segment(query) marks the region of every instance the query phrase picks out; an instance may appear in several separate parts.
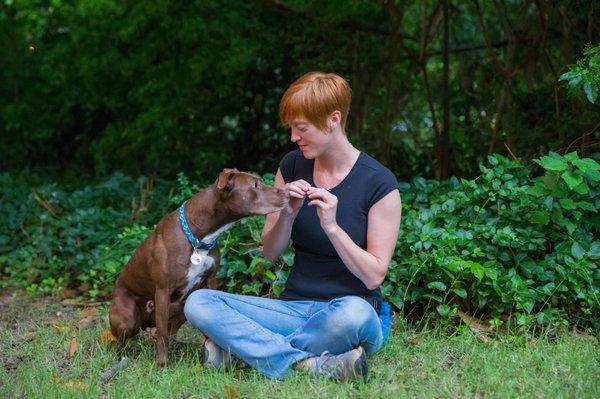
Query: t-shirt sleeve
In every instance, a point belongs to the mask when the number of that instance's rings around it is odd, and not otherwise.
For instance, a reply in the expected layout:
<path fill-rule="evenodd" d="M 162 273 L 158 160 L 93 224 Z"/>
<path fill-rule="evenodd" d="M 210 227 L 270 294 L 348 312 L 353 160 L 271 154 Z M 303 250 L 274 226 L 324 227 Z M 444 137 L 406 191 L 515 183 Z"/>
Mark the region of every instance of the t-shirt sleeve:
<path fill-rule="evenodd" d="M 368 204 L 369 209 L 382 198 L 384 197 L 392 191 L 398 188 L 398 183 L 396 178 L 390 170 L 386 168 L 383 168 L 375 174 L 371 183 L 372 188 L 370 192 Z"/>
<path fill-rule="evenodd" d="M 295 165 L 296 155 L 297 155 L 295 151 L 291 151 L 284 156 L 280 162 L 279 166 L 284 182 L 287 183 L 294 181 L 295 171 Z"/>

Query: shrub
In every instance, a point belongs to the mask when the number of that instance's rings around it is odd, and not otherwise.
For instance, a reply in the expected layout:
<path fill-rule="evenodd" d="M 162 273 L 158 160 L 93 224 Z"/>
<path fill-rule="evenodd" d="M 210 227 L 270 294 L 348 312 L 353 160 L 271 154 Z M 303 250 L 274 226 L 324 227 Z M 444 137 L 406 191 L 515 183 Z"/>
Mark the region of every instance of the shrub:
<path fill-rule="evenodd" d="M 600 165 L 592 159 L 580 159 L 576 153 L 561 155 L 551 153 L 530 164 L 496 155 L 488 157 L 489 165 L 480 165 L 481 175 L 471 180 L 452 178 L 443 182 L 414 178 L 411 183 L 399 183 L 403 202 L 403 221 L 394 255 L 382 290 L 385 297 L 397 308 L 406 311 L 417 306 L 443 317 L 453 317 L 459 310 L 489 318 L 496 327 L 510 314 L 518 325 L 572 322 L 600 328 L 600 241 L 597 237 L 600 225 Z M 106 297 L 123 265 L 163 214 L 173 209 L 198 188 L 180 173 L 175 196 L 170 194 L 171 184 L 165 181 L 137 180 L 116 173 L 105 181 L 68 192 L 54 184 L 44 184 L 18 176 L 0 174 L 0 184 L 3 194 L 0 210 L 0 286 L 12 285 L 26 288 L 31 292 L 53 292 L 65 285 L 78 287 L 88 297 Z M 272 263 L 261 257 L 260 235 L 264 222 L 263 216 L 243 219 L 220 238 L 222 260 L 219 274 L 225 281 L 225 289 L 232 292 L 279 296 L 293 262 L 293 253 L 289 248 L 279 261 Z M 274 175 L 264 175 L 265 181 L 272 183 Z"/>

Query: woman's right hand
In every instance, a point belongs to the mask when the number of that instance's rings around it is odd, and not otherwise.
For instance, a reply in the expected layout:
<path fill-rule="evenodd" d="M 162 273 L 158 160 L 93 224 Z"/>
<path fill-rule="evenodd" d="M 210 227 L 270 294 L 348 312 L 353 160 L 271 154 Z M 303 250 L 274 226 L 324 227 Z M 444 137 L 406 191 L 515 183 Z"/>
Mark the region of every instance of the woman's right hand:
<path fill-rule="evenodd" d="M 289 216 L 295 217 L 298 213 L 303 204 L 306 194 L 307 190 L 311 187 L 305 180 L 300 179 L 286 184 L 285 187 L 289 194 L 290 199 L 288 205 L 282 212 Z"/>

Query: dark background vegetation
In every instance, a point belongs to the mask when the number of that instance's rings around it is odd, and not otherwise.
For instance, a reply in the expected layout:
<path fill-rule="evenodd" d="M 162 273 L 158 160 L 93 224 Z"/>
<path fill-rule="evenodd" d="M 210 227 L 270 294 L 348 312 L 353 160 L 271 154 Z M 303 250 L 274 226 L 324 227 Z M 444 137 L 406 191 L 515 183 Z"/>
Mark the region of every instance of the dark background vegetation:
<path fill-rule="evenodd" d="M 0 287 L 18 286 L 29 292 L 107 298 L 117 274 L 160 217 L 214 179 L 223 166 L 258 172 L 271 182 L 281 156 L 294 147 L 278 119 L 278 102 L 285 88 L 300 75 L 311 70 L 333 71 L 349 79 L 354 95 L 347 129 L 350 141 L 388 166 L 398 176 L 403 202 L 403 223 L 382 293 L 409 318 L 427 313 L 451 319 L 462 311 L 488 320 L 492 327 L 570 324 L 600 330 L 600 173 L 598 92 L 600 88 L 600 4 L 596 1 L 482 1 L 251 0 L 177 1 L 170 0 L 30 1 L 5 0 L 0 6 Z M 220 239 L 223 262 L 220 274 L 228 291 L 264 295 L 278 295 L 294 258 L 290 250 L 274 264 L 262 258 L 260 248 L 261 217 L 242 221 Z"/>
<path fill-rule="evenodd" d="M 7 1 L 0 6 L 0 118 L 2 125 L 0 166 L 5 170 L 42 170 L 62 177 L 86 175 L 104 176 L 118 169 L 129 175 L 153 175 L 172 179 L 181 169 L 195 178 L 213 178 L 223 165 L 261 172 L 274 172 L 281 156 L 291 148 L 286 130 L 278 123 L 277 110 L 281 94 L 296 77 L 310 70 L 334 71 L 348 79 L 355 93 L 347 130 L 352 142 L 386 164 L 403 180 L 418 174 L 428 177 L 470 176 L 477 172 L 477 164 L 494 152 L 529 158 L 554 150 L 578 149 L 584 156 L 597 149 L 599 108 L 561 88 L 558 77 L 580 58 L 585 45 L 600 39 L 600 4 L 596 1 L 441 1 L 293 0 L 113 1 Z"/>

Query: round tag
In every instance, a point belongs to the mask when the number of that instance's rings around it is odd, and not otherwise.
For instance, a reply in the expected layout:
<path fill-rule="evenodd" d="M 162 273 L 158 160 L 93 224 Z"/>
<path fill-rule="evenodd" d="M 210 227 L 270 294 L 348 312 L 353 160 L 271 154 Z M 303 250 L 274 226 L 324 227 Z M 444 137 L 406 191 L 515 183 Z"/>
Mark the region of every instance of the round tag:
<path fill-rule="evenodd" d="M 202 263 L 203 257 L 201 254 L 196 251 L 194 251 L 191 256 L 190 258 L 190 262 L 195 265 L 198 265 Z"/>

